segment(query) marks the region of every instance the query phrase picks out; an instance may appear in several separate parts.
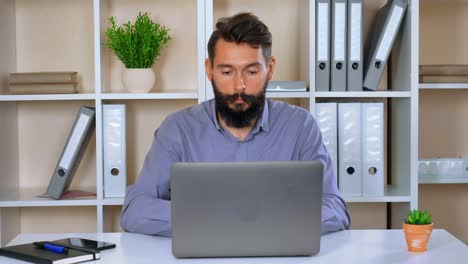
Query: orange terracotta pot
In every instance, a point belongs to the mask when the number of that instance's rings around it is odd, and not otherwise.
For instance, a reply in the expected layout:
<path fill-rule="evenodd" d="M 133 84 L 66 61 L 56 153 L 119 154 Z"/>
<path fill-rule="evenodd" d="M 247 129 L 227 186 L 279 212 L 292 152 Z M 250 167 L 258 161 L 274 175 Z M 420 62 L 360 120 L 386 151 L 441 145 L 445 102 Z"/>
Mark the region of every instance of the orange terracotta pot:
<path fill-rule="evenodd" d="M 407 224 L 403 221 L 403 229 L 405 234 L 408 250 L 412 252 L 423 252 L 427 250 L 427 244 L 429 240 L 433 227 L 433 223 L 426 225 L 415 225 Z"/>

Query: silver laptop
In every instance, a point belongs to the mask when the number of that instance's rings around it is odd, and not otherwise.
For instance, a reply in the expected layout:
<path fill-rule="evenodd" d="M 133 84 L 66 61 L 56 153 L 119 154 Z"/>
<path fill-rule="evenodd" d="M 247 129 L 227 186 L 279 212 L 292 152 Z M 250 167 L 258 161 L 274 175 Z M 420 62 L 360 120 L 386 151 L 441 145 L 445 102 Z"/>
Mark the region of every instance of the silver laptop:
<path fill-rule="evenodd" d="M 318 161 L 283 161 L 281 162 L 240 162 L 218 163 L 175 163 L 171 169 L 171 182 L 172 248 L 174 256 L 179 258 L 194 257 L 286 256 L 315 255 L 320 251 L 321 208 L 322 200 L 323 165 Z"/>

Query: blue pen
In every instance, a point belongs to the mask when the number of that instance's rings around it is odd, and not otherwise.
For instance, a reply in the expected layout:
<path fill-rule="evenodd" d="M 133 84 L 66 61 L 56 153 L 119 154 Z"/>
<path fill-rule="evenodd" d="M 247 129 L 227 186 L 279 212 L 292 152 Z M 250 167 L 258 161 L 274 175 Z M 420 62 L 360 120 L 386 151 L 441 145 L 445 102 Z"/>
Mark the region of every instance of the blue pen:
<path fill-rule="evenodd" d="M 44 242 L 34 242 L 33 244 L 38 247 L 43 249 L 51 251 L 57 253 L 65 254 L 68 253 L 68 249 L 64 247 L 55 245 L 50 243 Z"/>

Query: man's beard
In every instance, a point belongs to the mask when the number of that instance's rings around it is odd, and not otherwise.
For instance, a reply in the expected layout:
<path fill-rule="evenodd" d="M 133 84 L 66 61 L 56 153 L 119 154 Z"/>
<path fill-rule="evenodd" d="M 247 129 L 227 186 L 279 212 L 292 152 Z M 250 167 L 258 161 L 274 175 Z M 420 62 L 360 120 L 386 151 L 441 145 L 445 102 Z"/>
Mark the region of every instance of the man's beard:
<path fill-rule="evenodd" d="M 216 111 L 225 122 L 227 126 L 237 128 L 242 128 L 249 127 L 254 119 L 260 116 L 263 112 L 265 102 L 265 98 L 266 88 L 268 84 L 268 78 L 264 84 L 263 88 L 259 94 L 255 95 L 248 95 L 244 92 L 231 95 L 227 95 L 223 94 L 218 90 L 216 85 L 214 81 L 211 81 L 215 97 L 215 107 Z M 238 98 L 242 98 L 243 101 L 248 105 L 247 109 L 243 110 L 241 105 L 235 105 L 236 109 L 231 109 L 228 103 L 234 103 Z"/>

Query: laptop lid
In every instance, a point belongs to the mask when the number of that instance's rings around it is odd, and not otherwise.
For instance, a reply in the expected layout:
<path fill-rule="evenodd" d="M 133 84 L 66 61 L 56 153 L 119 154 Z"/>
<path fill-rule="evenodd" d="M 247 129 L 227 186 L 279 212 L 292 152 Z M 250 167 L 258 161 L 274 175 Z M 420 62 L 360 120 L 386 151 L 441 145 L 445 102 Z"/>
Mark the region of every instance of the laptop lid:
<path fill-rule="evenodd" d="M 320 161 L 276 161 L 274 162 L 237 162 L 215 163 L 174 163 L 171 169 L 171 194 L 172 248 L 174 256 L 181 258 L 186 257 L 224 257 L 314 255 L 320 251 L 321 206 L 322 200 L 323 165 Z"/>

